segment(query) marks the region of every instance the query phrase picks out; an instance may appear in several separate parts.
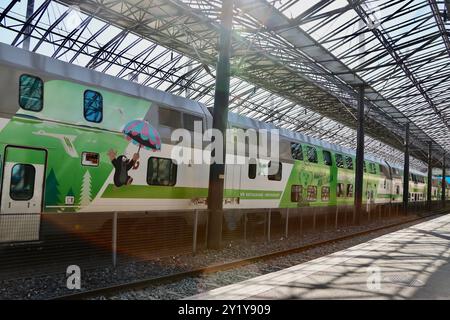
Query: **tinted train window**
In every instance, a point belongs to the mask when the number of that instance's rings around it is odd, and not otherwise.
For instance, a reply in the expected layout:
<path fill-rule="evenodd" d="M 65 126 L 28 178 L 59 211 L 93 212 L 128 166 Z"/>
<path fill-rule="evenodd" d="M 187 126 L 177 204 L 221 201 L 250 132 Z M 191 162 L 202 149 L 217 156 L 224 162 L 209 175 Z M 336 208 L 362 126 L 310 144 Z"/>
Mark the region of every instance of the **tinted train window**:
<path fill-rule="evenodd" d="M 256 165 L 255 161 L 250 161 L 249 165 L 248 174 L 249 179 L 255 179 L 257 174 L 257 163 Z"/>
<path fill-rule="evenodd" d="M 26 110 L 33 111 L 37 112 L 42 110 L 43 106 L 43 82 L 40 78 L 28 75 L 21 75 L 19 81 L 19 103 L 20 107 Z"/>
<path fill-rule="evenodd" d="M 299 185 L 292 185 L 291 188 L 291 202 L 300 202 L 302 199 L 303 190 L 303 186 Z"/>
<path fill-rule="evenodd" d="M 299 160 L 303 161 L 304 159 L 303 154 L 302 145 L 297 143 L 291 143 L 291 154 L 294 160 Z"/>
<path fill-rule="evenodd" d="M 307 158 L 309 162 L 314 163 L 318 163 L 318 161 L 317 152 L 315 148 L 310 146 L 307 146 Z"/>
<path fill-rule="evenodd" d="M 89 90 L 84 91 L 84 116 L 86 120 L 90 122 L 99 123 L 102 121 L 103 113 L 103 99 L 101 94 L 95 91 Z"/>
<path fill-rule="evenodd" d="M 379 169 L 382 174 L 387 177 L 391 178 L 391 174 L 390 173 L 389 168 L 383 165 L 379 165 Z"/>
<path fill-rule="evenodd" d="M 152 157 L 148 159 L 147 179 L 147 183 L 150 185 L 173 186 L 176 184 L 177 169 L 177 165 L 173 163 L 172 159 L 158 158 Z"/>
<path fill-rule="evenodd" d="M 35 177 L 35 170 L 34 166 L 27 164 L 17 164 L 13 166 L 11 173 L 10 190 L 10 195 L 11 199 L 18 201 L 25 201 L 29 200 L 33 198 L 34 191 Z"/>
<path fill-rule="evenodd" d="M 347 157 L 345 158 L 346 164 L 346 168 L 352 170 L 353 170 L 353 159 L 351 157 Z"/>
<path fill-rule="evenodd" d="M 201 117 L 196 116 L 189 114 L 185 113 L 184 112 L 183 117 L 184 128 L 188 130 L 193 132 L 195 127 L 195 124 L 197 121 L 200 128 L 200 132 L 203 132 L 203 121 Z"/>
<path fill-rule="evenodd" d="M 177 129 L 182 127 L 181 120 L 181 113 L 177 111 L 165 108 L 160 107 L 159 110 L 159 124 L 165 126 Z"/>
<path fill-rule="evenodd" d="M 329 201 L 330 199 L 330 187 L 322 187 L 321 192 L 321 197 L 322 201 Z"/>
<path fill-rule="evenodd" d="M 316 201 L 317 199 L 317 187 L 315 186 L 308 186 L 307 191 L 307 201 Z"/>
<path fill-rule="evenodd" d="M 268 179 L 272 181 L 281 181 L 282 179 L 282 163 L 280 162 L 278 162 L 278 170 L 275 174 L 269 175 L 268 174 Z M 276 161 L 275 163 L 269 162 L 269 171 L 272 170 L 273 170 L 272 165 L 276 167 Z"/>
<path fill-rule="evenodd" d="M 349 197 L 353 197 L 353 186 L 352 184 L 348 184 L 347 187 L 347 191 L 346 196 Z"/>
<path fill-rule="evenodd" d="M 98 153 L 88 152 L 83 152 L 82 155 L 82 165 L 87 166 L 92 166 L 97 167 L 99 164 L 99 155 Z"/>
<path fill-rule="evenodd" d="M 344 184 L 342 183 L 338 183 L 337 185 L 337 189 L 336 191 L 337 197 L 343 197 L 344 195 Z"/>
<path fill-rule="evenodd" d="M 323 151 L 323 154 L 324 164 L 328 166 L 332 166 L 332 160 L 331 153 L 328 151 Z"/>
<path fill-rule="evenodd" d="M 340 154 L 335 154 L 336 166 L 339 168 L 344 168 L 344 163 L 343 156 Z"/>

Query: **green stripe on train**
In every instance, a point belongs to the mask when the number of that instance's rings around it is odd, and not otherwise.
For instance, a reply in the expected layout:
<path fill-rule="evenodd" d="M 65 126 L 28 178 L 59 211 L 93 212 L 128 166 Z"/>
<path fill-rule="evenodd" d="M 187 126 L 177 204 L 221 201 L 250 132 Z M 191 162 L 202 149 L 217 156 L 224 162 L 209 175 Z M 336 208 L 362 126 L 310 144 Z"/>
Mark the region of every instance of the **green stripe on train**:
<path fill-rule="evenodd" d="M 144 199 L 182 199 L 205 198 L 208 196 L 208 188 L 179 187 L 149 186 L 141 185 L 131 185 L 120 188 L 115 187 L 113 184 L 109 184 L 102 196 L 102 198 Z M 224 193 L 224 197 L 239 197 L 244 200 L 254 200 L 261 199 L 268 200 L 275 199 L 280 199 L 281 195 L 281 192 L 274 191 L 254 190 L 235 190 L 227 189 Z"/>

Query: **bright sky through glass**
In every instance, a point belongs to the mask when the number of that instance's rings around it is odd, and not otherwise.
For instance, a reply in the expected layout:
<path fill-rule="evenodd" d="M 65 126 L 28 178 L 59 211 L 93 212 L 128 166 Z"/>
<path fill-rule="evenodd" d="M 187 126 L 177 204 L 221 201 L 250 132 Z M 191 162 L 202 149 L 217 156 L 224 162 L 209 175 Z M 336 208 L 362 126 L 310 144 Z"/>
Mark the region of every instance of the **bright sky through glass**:
<path fill-rule="evenodd" d="M 131 79 L 142 84 L 190 97 L 212 107 L 214 88 L 214 70 L 211 66 L 207 69 L 196 61 L 155 44 L 132 33 L 124 34 L 118 46 L 109 48 L 114 54 L 110 58 L 110 63 L 102 63 L 90 65 L 97 50 L 123 33 L 119 28 L 109 25 L 95 18 L 90 21 L 86 27 L 80 27 L 80 23 L 86 20 L 87 16 L 74 11 L 53 29 L 51 36 L 53 41 L 45 41 L 37 47 L 36 52 L 127 79 Z M 395 62 L 389 54 L 380 54 L 383 50 L 375 37 L 369 32 L 358 34 L 363 26 L 356 12 L 351 9 L 339 14 L 329 15 L 334 10 L 348 7 L 348 1 L 337 0 L 315 12 L 311 21 L 299 21 L 299 26 L 347 65 L 352 68 L 365 80 L 369 82 L 399 109 L 407 114 L 434 138 L 435 127 L 429 124 L 440 122 L 432 112 L 418 113 L 422 117 L 414 118 L 414 113 L 427 108 L 423 99 L 418 98 L 415 89 L 405 89 L 409 81 L 395 66 Z M 231 110 L 264 121 L 270 121 L 277 125 L 351 148 L 355 148 L 356 134 L 354 130 L 322 116 L 288 100 L 237 78 L 232 78 Z M 426 0 L 414 0 L 410 2 L 411 10 L 383 23 L 381 27 L 397 44 L 402 55 L 406 55 L 422 44 L 402 46 L 420 36 L 425 37 L 437 30 Z M 14 31 L 0 28 L 0 41 L 11 44 L 16 36 L 26 12 L 26 0 L 16 4 L 6 20 Z M 271 2 L 291 19 L 304 15 L 320 1 L 316 0 L 298 1 L 283 0 Z M 364 9 L 371 14 L 382 18 L 395 14 L 407 1 L 394 2 L 385 0 L 364 1 Z M 399 163 L 403 161 L 401 152 L 369 137 L 366 140 L 366 150 Z M 67 10 L 65 6 L 52 1 L 39 21 L 39 25 L 43 30 L 52 25 Z M 185 83 L 178 78 L 191 71 L 195 75 L 189 89 L 185 89 Z M 136 71 L 131 69 L 133 59 L 142 64 L 151 61 L 146 67 Z M 198 2 L 198 7 L 207 6 L 208 2 L 180 0 L 191 6 Z M 433 45 L 421 49 L 422 54 L 431 53 L 437 48 Z M 32 49 L 37 45 L 40 34 L 30 41 Z M 9 0 L 0 0 L 0 11 L 9 4 Z M 73 41 L 64 42 L 71 32 L 76 32 L 72 37 Z M 35 8 L 39 8 L 45 1 L 36 0 Z M 216 19 L 215 11 L 211 10 L 208 14 L 212 19 Z M 411 29 L 415 27 L 415 32 L 400 38 Z M 89 42 L 89 46 L 81 50 L 83 42 Z M 417 68 L 418 76 L 427 77 L 419 72 L 424 68 Z M 418 167 L 424 167 L 422 162 L 413 162 Z M 242 35 L 252 37 L 251 33 L 242 32 Z M 273 116 L 282 113 L 283 117 Z M 236 24 L 236 29 L 243 27 Z M 66 49 L 62 49 L 63 43 Z"/>

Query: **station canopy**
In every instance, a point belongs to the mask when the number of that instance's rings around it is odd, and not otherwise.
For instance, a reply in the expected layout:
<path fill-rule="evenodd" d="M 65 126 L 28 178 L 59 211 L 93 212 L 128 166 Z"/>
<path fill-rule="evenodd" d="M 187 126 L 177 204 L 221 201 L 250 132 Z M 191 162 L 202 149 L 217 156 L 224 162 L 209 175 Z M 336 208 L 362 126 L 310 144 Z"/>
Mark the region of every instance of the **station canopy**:
<path fill-rule="evenodd" d="M 426 169 L 429 143 L 432 143 L 433 165 L 440 166 L 444 156 L 450 159 L 450 45 L 445 2 L 432 0 L 235 0 L 231 66 L 232 71 L 230 105 L 231 111 L 350 148 L 356 149 L 356 112 L 359 86 L 365 85 L 366 134 L 366 152 L 399 164 L 403 163 L 405 127 L 409 122 L 411 146 L 411 167 Z M 0 2 L 0 41 L 59 59 L 202 102 L 209 107 L 213 106 L 222 1 L 212 0 L 9 0 Z"/>

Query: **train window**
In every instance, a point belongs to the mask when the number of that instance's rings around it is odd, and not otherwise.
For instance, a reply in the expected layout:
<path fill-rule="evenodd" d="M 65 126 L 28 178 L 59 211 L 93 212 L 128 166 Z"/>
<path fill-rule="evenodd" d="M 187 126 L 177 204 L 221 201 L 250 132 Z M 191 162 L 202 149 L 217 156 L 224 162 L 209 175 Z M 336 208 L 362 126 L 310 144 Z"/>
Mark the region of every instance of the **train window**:
<path fill-rule="evenodd" d="M 387 166 L 383 165 L 379 165 L 379 169 L 382 174 L 386 177 L 391 178 L 391 174 Z"/>
<path fill-rule="evenodd" d="M 353 186 L 352 184 L 348 184 L 347 186 L 346 195 L 348 197 L 353 197 Z"/>
<path fill-rule="evenodd" d="M 11 170 L 10 193 L 10 199 L 18 201 L 27 201 L 33 198 L 34 193 L 35 175 L 35 169 L 33 165 L 27 164 L 15 164 Z"/>
<path fill-rule="evenodd" d="M 328 166 L 332 166 L 332 160 L 331 153 L 328 151 L 324 150 L 323 153 L 324 164 Z"/>
<path fill-rule="evenodd" d="M 307 191 L 307 201 L 316 201 L 317 199 L 317 187 L 315 186 L 308 186 Z"/>
<path fill-rule="evenodd" d="M 177 166 L 171 159 L 151 157 L 148 161 L 147 178 L 147 183 L 150 185 L 173 186 L 176 184 L 177 170 Z"/>
<path fill-rule="evenodd" d="M 292 185 L 291 188 L 291 202 L 299 202 L 302 200 L 303 190 L 303 186 L 299 185 Z"/>
<path fill-rule="evenodd" d="M 322 186 L 321 193 L 321 200 L 324 201 L 329 201 L 330 199 L 330 187 L 324 186 L 323 188 Z"/>
<path fill-rule="evenodd" d="M 41 111 L 43 107 L 43 93 L 44 87 L 43 82 L 40 78 L 29 75 L 24 74 L 20 76 L 19 83 L 19 103 L 20 107 L 26 110 L 37 112 Z"/>
<path fill-rule="evenodd" d="M 353 170 L 353 159 L 351 157 L 347 156 L 346 158 L 345 156 L 346 168 L 352 170 Z"/>
<path fill-rule="evenodd" d="M 255 179 L 257 174 L 257 165 L 255 161 L 254 160 L 250 160 L 248 172 L 248 175 L 249 179 Z"/>
<path fill-rule="evenodd" d="M 400 187 L 398 184 L 396 187 L 396 195 L 400 195 Z"/>
<path fill-rule="evenodd" d="M 82 155 L 82 165 L 87 166 L 93 166 L 97 167 L 99 164 L 99 155 L 98 153 L 88 152 L 83 152 Z"/>
<path fill-rule="evenodd" d="M 344 184 L 342 183 L 338 183 L 337 186 L 337 193 L 336 191 L 337 197 L 343 197 L 344 195 Z"/>
<path fill-rule="evenodd" d="M 373 163 L 369 163 L 369 167 L 370 171 L 371 174 L 375 174 L 377 173 L 376 170 L 376 165 Z"/>
<path fill-rule="evenodd" d="M 203 120 L 201 117 L 192 115 L 190 114 L 184 113 L 183 116 L 183 120 L 184 128 L 190 131 L 194 132 L 195 125 L 196 121 L 198 123 L 197 125 L 201 128 L 201 132 L 203 132 Z"/>
<path fill-rule="evenodd" d="M 309 162 L 314 163 L 318 163 L 318 158 L 316 148 L 309 146 L 307 146 L 307 158 Z"/>
<path fill-rule="evenodd" d="M 303 152 L 302 145 L 298 143 L 291 143 L 291 154 L 293 158 L 293 159 L 298 160 L 304 161 Z"/>
<path fill-rule="evenodd" d="M 343 157 L 341 154 L 335 154 L 335 158 L 336 166 L 339 168 L 344 168 L 344 164 Z"/>
<path fill-rule="evenodd" d="M 278 171 L 274 174 L 270 174 L 268 175 L 268 179 L 271 181 L 281 181 L 282 179 L 282 163 L 280 162 L 278 162 Z M 272 165 L 272 161 L 270 161 L 269 164 L 268 168 L 269 172 L 272 170 L 273 170 Z M 273 165 L 276 167 L 276 161 Z"/>
<path fill-rule="evenodd" d="M 363 161 L 363 168 L 364 172 L 367 172 L 367 168 L 366 163 L 367 162 Z"/>
<path fill-rule="evenodd" d="M 159 107 L 159 124 L 168 127 L 172 128 L 177 129 L 182 127 L 181 120 L 181 113 L 178 111 L 172 110 L 167 108 Z"/>
<path fill-rule="evenodd" d="M 103 113 L 103 100 L 102 95 L 98 92 L 90 90 L 86 90 L 84 93 L 84 116 L 86 120 L 90 122 L 99 123 L 102 121 Z"/>

